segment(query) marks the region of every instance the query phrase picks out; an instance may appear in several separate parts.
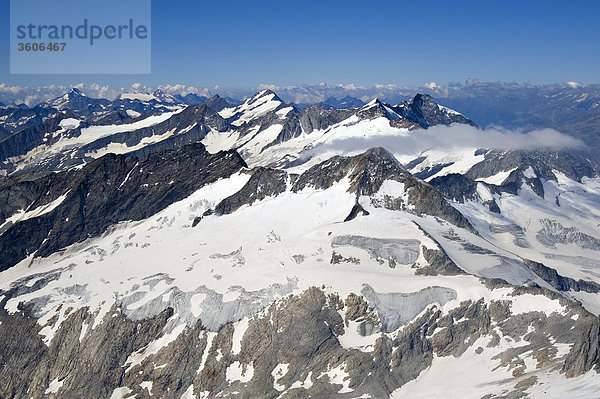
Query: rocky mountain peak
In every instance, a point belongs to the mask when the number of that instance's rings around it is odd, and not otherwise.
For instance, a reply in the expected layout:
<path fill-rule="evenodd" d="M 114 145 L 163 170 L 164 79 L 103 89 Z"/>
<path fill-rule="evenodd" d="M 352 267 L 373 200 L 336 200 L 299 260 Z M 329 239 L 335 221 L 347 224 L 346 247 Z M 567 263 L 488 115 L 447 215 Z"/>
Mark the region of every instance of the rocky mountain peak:
<path fill-rule="evenodd" d="M 260 100 L 261 101 L 271 101 L 283 103 L 285 102 L 273 91 L 269 89 L 266 89 L 259 92 L 254 95 L 249 99 L 246 101 L 250 104 Z"/>
<path fill-rule="evenodd" d="M 301 175 L 294 186 L 294 191 L 299 191 L 308 186 L 311 186 L 317 189 L 325 189 L 344 178 L 349 176 L 351 183 L 350 191 L 357 192 L 357 195 L 370 195 L 376 192 L 385 179 L 407 173 L 404 168 L 396 159 L 392 154 L 383 148 L 379 147 L 370 149 L 360 154 L 352 156 L 336 156 L 330 159 L 312 167 L 307 171 Z"/>
<path fill-rule="evenodd" d="M 80 90 L 76 88 L 72 88 L 67 94 L 67 96 L 71 98 L 76 97 L 86 97 Z"/>
<path fill-rule="evenodd" d="M 375 119 L 381 117 L 386 118 L 391 121 L 397 120 L 402 117 L 393 109 L 392 106 L 383 102 L 377 98 L 375 98 L 365 105 L 359 108 L 357 114 L 361 118 Z"/>
<path fill-rule="evenodd" d="M 375 98 L 373 99 L 362 107 L 364 109 L 366 109 L 375 106 L 380 106 L 384 104 L 377 98 Z"/>
<path fill-rule="evenodd" d="M 457 112 L 445 107 L 439 105 L 430 95 L 426 94 L 418 93 L 411 100 L 402 102 L 394 108 L 400 116 L 412 122 L 417 123 L 423 128 L 427 128 L 431 126 L 443 124 L 448 125 L 455 123 L 470 124 L 468 125 L 477 126 L 474 122 Z"/>
<path fill-rule="evenodd" d="M 204 104 L 217 112 L 219 112 L 225 108 L 229 108 L 233 106 L 229 103 L 227 101 L 217 94 L 215 94 L 215 95 L 206 100 L 203 104 Z"/>
<path fill-rule="evenodd" d="M 47 108 L 54 108 L 60 110 L 67 109 L 74 112 L 81 111 L 88 111 L 94 108 L 110 104 L 110 100 L 97 98 L 91 98 L 87 96 L 78 89 L 73 87 L 69 92 L 48 102 L 39 104 L 39 106 Z"/>
<path fill-rule="evenodd" d="M 372 170 L 383 167 L 388 168 L 398 168 L 405 171 L 406 170 L 402 164 L 394 157 L 395 156 L 383 147 L 376 147 L 368 150 L 361 154 L 356 156 L 356 160 L 360 163 L 364 163 L 365 169 Z"/>
<path fill-rule="evenodd" d="M 376 147 L 356 156 L 352 157 L 350 165 L 351 171 L 349 175 L 352 183 L 351 189 L 356 191 L 358 195 L 374 195 L 379 189 L 383 181 L 392 178 L 396 179 L 408 174 L 405 169 L 390 152 L 381 147 Z"/>
<path fill-rule="evenodd" d="M 433 97 L 427 94 L 418 93 L 408 102 L 418 107 L 422 108 L 425 106 L 432 106 L 433 104 L 437 105 L 437 104 L 433 98 Z"/>
<path fill-rule="evenodd" d="M 160 89 L 156 89 L 152 94 L 156 101 L 164 103 L 177 103 L 178 101 L 176 98 L 171 95 L 166 93 Z"/>

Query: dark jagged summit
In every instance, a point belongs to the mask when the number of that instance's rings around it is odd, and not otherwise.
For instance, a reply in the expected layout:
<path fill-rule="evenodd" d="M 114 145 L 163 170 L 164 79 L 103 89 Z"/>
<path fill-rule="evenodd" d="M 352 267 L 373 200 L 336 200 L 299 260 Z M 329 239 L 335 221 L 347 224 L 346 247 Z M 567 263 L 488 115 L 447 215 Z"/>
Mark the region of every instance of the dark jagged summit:
<path fill-rule="evenodd" d="M 469 124 L 467 125 L 476 126 L 474 122 L 459 113 L 444 107 L 440 106 L 435 101 L 430 95 L 418 93 L 414 98 L 408 101 L 404 101 L 393 108 L 397 112 L 404 118 L 412 122 L 417 123 L 424 128 L 440 124 L 447 125 L 454 123 Z"/>
<path fill-rule="evenodd" d="M 233 105 L 229 103 L 224 99 L 217 94 L 215 94 L 215 95 L 206 100 L 203 104 L 218 112 L 224 109 L 225 108 L 229 108 L 233 106 Z"/>

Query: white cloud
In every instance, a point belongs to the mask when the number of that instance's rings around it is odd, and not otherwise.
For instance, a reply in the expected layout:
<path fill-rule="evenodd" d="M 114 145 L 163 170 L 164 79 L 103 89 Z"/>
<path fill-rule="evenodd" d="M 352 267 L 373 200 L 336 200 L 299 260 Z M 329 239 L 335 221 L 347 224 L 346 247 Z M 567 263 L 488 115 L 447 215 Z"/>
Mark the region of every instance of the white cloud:
<path fill-rule="evenodd" d="M 257 89 L 260 91 L 261 90 L 266 90 L 279 91 L 280 89 L 280 87 L 276 85 L 268 84 L 260 84 Z"/>
<path fill-rule="evenodd" d="M 329 153 L 344 155 L 357 154 L 375 147 L 382 147 L 395 154 L 402 155 L 418 154 L 428 150 L 458 151 L 462 149 L 481 148 L 504 150 L 533 150 L 537 149 L 560 150 L 583 147 L 583 143 L 579 140 L 561 133 L 553 129 L 545 129 L 535 130 L 525 133 L 517 131 L 494 129 L 481 129 L 466 125 L 454 124 L 450 126 L 435 126 L 428 129 L 420 129 L 405 133 L 374 136 L 363 138 L 354 138 L 340 139 L 315 147 L 310 155 Z"/>

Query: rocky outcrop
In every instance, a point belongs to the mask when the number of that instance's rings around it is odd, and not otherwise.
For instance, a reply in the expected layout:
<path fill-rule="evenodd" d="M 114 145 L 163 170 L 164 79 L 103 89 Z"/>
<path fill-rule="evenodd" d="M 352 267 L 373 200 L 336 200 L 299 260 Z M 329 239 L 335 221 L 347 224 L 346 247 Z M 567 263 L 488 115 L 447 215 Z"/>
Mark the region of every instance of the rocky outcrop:
<path fill-rule="evenodd" d="M 429 183 L 443 194 L 445 198 L 461 203 L 463 203 L 468 200 L 473 200 L 477 198 L 477 185 L 478 183 L 460 174 L 450 174 L 438 177 L 430 179 Z"/>
<path fill-rule="evenodd" d="M 360 204 L 356 203 L 353 207 L 348 215 L 344 220 L 344 222 L 346 222 L 354 219 L 359 216 L 368 216 L 369 212 L 364 209 Z"/>
<path fill-rule="evenodd" d="M 590 293 L 596 293 L 600 292 L 600 285 L 592 281 L 579 280 L 575 280 L 571 278 L 560 275 L 556 270 L 546 266 L 544 264 L 526 259 L 523 259 L 523 263 L 533 272 L 556 289 L 560 291 L 568 291 L 572 290 L 577 292 L 582 291 Z"/>
<path fill-rule="evenodd" d="M 452 201 L 463 203 L 470 200 L 480 200 L 486 205 L 491 212 L 500 213 L 500 209 L 495 199 L 484 201 L 479 195 L 477 189 L 477 184 L 482 184 L 488 186 L 484 183 L 474 181 L 461 174 L 450 174 L 442 176 L 429 180 L 429 184 L 430 184 L 441 192 L 444 197 Z M 491 189 L 495 191 L 493 187 Z"/>
<path fill-rule="evenodd" d="M 215 207 L 214 212 L 217 216 L 232 213 L 244 205 L 250 205 L 255 202 L 262 200 L 270 196 L 276 196 L 284 192 L 287 187 L 287 178 L 288 176 L 286 172 L 274 169 L 259 167 L 252 171 L 252 176 L 240 191 L 224 199 Z"/>
<path fill-rule="evenodd" d="M 205 105 L 189 106 L 182 111 L 155 125 L 135 130 L 112 134 L 98 139 L 67 152 L 59 152 L 51 156 L 44 157 L 41 161 L 34 161 L 22 168 L 21 172 L 47 170 L 64 170 L 70 167 L 78 166 L 93 160 L 94 153 L 104 151 L 112 145 L 118 145 L 122 147 L 124 153 L 140 157 L 144 157 L 152 153 L 175 149 L 190 144 L 200 142 L 209 131 L 223 132 L 229 129 L 229 124 L 214 111 Z M 76 137 L 82 134 L 82 128 L 87 127 L 85 123 L 77 128 L 57 136 L 44 144 L 49 144 L 60 139 L 65 135 Z M 149 137 L 171 135 L 153 144 L 145 144 Z M 110 114 L 114 116 L 120 113 Z M 59 129 L 55 125 L 54 129 Z"/>
<path fill-rule="evenodd" d="M 422 252 L 425 259 L 428 263 L 428 265 L 423 267 L 418 268 L 414 273 L 418 275 L 429 275 L 434 276 L 439 274 L 442 275 L 459 275 L 467 273 L 457 266 L 448 256 L 443 249 L 429 249 L 422 245 Z"/>
<path fill-rule="evenodd" d="M 23 104 L 17 105 L 12 104 L 0 108 L 0 118 L 2 118 L 2 127 L 8 133 L 5 135 L 9 136 L 22 130 L 31 127 L 43 124 L 46 118 L 52 118 L 58 116 L 59 112 L 57 110 L 39 106 L 29 107 Z"/>

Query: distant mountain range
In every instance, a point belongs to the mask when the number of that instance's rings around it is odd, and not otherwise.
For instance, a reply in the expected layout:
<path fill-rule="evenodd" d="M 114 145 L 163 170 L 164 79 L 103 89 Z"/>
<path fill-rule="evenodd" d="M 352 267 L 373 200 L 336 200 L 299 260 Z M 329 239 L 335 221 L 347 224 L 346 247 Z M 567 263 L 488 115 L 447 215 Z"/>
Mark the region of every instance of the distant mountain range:
<path fill-rule="evenodd" d="M 581 139 L 592 148 L 599 148 L 598 135 L 600 124 L 598 120 L 598 109 L 600 102 L 600 85 L 583 85 L 573 82 L 541 86 L 510 83 L 486 83 L 475 80 L 470 80 L 462 84 L 453 84 L 445 86 L 431 84 L 421 87 L 405 87 L 394 85 L 380 85 L 372 87 L 360 87 L 349 85 L 292 86 L 279 88 L 280 97 L 290 102 L 295 102 L 300 109 L 310 105 L 319 104 L 323 107 L 327 105 L 339 109 L 357 107 L 376 97 L 387 103 L 395 104 L 409 100 L 415 92 L 430 94 L 443 104 L 451 108 L 460 110 L 482 127 L 493 125 L 510 129 L 530 130 L 537 128 L 553 128 Z M 58 88 L 6 88 L 0 87 L 0 99 L 5 103 L 13 103 L 21 97 L 28 98 L 29 104 L 33 98 L 45 96 L 44 89 L 49 92 Z M 199 104 L 212 95 L 187 94 L 170 94 L 176 102 L 190 105 Z M 241 101 L 233 98 L 244 98 L 250 93 L 246 90 L 222 90 L 222 97 L 231 104 L 238 105 Z M 84 88 L 84 92 L 96 92 L 96 87 Z M 108 92 L 103 86 L 102 93 Z M 172 86 L 164 89 L 172 90 Z M 193 89 L 200 92 L 208 91 Z M 107 90 L 111 93 L 118 92 Z"/>

